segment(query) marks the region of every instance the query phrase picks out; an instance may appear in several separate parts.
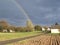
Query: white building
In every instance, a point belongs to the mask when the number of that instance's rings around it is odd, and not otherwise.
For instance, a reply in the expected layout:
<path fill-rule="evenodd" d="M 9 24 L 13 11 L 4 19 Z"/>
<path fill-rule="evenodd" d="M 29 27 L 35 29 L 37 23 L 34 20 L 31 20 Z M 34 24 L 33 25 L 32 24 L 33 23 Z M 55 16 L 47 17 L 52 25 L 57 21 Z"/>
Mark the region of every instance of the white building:
<path fill-rule="evenodd" d="M 8 31 L 12 33 L 12 32 L 16 32 L 15 31 L 11 30 Z"/>
<path fill-rule="evenodd" d="M 45 31 L 46 30 L 43 26 L 42 29 L 42 31 Z"/>
<path fill-rule="evenodd" d="M 3 29 L 3 32 L 9 32 L 5 29 Z"/>
<path fill-rule="evenodd" d="M 60 33 L 59 29 L 51 29 L 51 33 Z"/>
<path fill-rule="evenodd" d="M 51 33 L 60 33 L 60 25 L 53 25 L 55 26 L 51 26 Z"/>
<path fill-rule="evenodd" d="M 47 28 L 47 31 L 51 31 L 51 28 Z"/>

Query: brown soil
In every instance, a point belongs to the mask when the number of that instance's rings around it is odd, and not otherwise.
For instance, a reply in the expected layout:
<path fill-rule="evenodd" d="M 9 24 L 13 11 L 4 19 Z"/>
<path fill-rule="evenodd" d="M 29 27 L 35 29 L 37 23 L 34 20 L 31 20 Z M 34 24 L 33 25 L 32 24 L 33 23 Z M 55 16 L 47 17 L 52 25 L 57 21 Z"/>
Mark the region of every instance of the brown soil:
<path fill-rule="evenodd" d="M 13 43 L 12 45 L 60 45 L 60 35 L 47 35 L 43 34 L 45 35 L 39 35 L 28 37 L 16 39 L 6 41 L 2 41 L 1 40 L 0 45 L 3 45 Z M 21 40 L 26 40 L 24 39 L 28 39 L 25 41 L 24 42 Z M 22 41 L 22 42 L 18 42 L 16 41 Z"/>
<path fill-rule="evenodd" d="M 30 39 L 25 41 L 26 42 L 18 42 L 11 44 L 14 45 L 60 45 L 60 36 L 58 35 L 52 35 L 54 36 L 48 35 L 43 35 L 41 36 L 40 36 L 33 38 Z"/>

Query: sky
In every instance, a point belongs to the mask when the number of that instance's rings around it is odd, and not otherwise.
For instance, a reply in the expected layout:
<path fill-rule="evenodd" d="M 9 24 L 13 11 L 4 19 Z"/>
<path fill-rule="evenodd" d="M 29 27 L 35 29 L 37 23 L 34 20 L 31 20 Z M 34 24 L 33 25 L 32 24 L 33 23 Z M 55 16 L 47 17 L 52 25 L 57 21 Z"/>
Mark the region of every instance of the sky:
<path fill-rule="evenodd" d="M 25 11 L 28 15 L 33 24 L 37 24 L 38 26 L 38 24 L 41 25 L 51 25 L 55 23 L 56 22 L 60 23 L 60 0 L 15 0 L 18 4 L 22 6 Z M 11 1 L 13 0 L 0 0 L 0 20 L 3 20 L 1 19 L 6 20 L 8 20 L 6 21 L 13 25 L 20 26 L 22 26 L 26 24 L 27 17 L 26 19 L 26 17 L 23 13 L 17 6 L 14 2 Z"/>

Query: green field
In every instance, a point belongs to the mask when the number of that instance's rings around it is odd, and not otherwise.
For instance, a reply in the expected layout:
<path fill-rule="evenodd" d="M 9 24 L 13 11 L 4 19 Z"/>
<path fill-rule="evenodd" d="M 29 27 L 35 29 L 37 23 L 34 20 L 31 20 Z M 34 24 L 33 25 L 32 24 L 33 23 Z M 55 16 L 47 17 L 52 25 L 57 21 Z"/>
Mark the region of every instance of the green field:
<path fill-rule="evenodd" d="M 32 32 L 24 32 L 12 33 L 0 33 L 0 41 L 8 40 L 12 39 L 25 37 L 30 36 L 31 36 L 41 33 L 39 31 L 36 31 Z"/>

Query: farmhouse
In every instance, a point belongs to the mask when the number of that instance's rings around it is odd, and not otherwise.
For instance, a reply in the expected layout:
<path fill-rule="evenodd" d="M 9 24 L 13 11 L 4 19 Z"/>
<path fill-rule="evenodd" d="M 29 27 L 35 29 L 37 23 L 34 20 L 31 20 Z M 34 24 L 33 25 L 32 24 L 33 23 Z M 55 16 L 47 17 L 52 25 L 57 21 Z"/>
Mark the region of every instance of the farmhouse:
<path fill-rule="evenodd" d="M 51 27 L 51 33 L 60 33 L 60 25 L 54 25 L 52 26 Z"/>
<path fill-rule="evenodd" d="M 15 32 L 15 31 L 10 29 L 9 32 Z"/>
<path fill-rule="evenodd" d="M 43 26 L 42 29 L 42 31 L 45 31 L 46 30 Z"/>
<path fill-rule="evenodd" d="M 51 28 L 49 27 L 48 26 L 47 31 L 51 31 Z"/>
<path fill-rule="evenodd" d="M 42 27 L 42 31 L 47 31 L 53 33 L 60 33 L 60 25 L 53 25 L 50 27 Z"/>
<path fill-rule="evenodd" d="M 9 32 L 5 29 L 3 29 L 3 32 Z"/>
<path fill-rule="evenodd" d="M 3 32 L 14 32 L 16 31 L 9 29 L 11 30 L 3 29 L 2 33 Z"/>
<path fill-rule="evenodd" d="M 49 27 L 43 26 L 42 29 L 42 31 L 46 31 L 48 28 Z"/>

